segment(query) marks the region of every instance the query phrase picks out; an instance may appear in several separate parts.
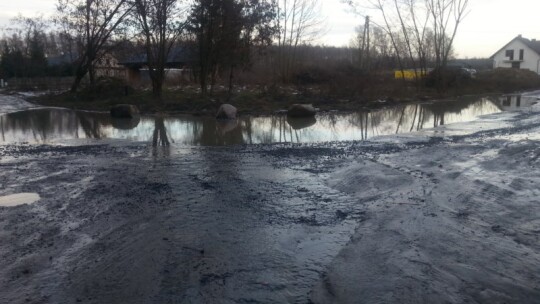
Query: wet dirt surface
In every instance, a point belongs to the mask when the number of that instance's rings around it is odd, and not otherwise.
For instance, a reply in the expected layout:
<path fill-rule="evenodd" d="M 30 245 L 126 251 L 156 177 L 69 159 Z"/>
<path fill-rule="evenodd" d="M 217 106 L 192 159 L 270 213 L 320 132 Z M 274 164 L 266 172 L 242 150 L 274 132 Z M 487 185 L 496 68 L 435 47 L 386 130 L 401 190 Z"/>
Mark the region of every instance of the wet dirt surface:
<path fill-rule="evenodd" d="M 365 142 L 339 142 L 301 145 L 285 144 L 217 147 L 151 147 L 145 143 L 114 142 L 109 144 L 77 146 L 0 145 L 0 196 L 21 193 L 38 193 L 42 199 L 34 204 L 0 208 L 0 303 L 489 303 L 540 303 L 540 217 L 539 184 L 540 119 L 535 112 L 494 114 L 473 124 L 453 125 L 413 135 L 406 135 Z"/>

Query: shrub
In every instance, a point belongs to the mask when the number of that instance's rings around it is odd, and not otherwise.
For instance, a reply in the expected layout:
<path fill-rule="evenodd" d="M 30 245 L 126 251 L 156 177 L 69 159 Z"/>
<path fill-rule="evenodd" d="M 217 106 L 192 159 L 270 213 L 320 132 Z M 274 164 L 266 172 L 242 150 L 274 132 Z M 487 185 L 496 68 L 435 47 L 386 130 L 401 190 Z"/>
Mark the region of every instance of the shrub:
<path fill-rule="evenodd" d="M 441 68 L 435 69 L 428 74 L 425 80 L 426 86 L 432 88 L 437 88 L 441 89 L 458 87 L 469 83 L 472 78 L 471 74 L 464 69 L 457 67 L 447 67 L 443 69 Z"/>
<path fill-rule="evenodd" d="M 504 68 L 498 68 L 492 70 L 479 72 L 475 81 L 478 85 L 490 90 L 506 92 L 531 89 L 536 88 L 540 88 L 540 76 L 534 72 L 528 70 Z"/>
<path fill-rule="evenodd" d="M 101 77 L 96 80 L 93 86 L 88 84 L 81 88 L 77 95 L 77 96 L 83 100 L 108 99 L 111 98 L 117 98 L 122 97 L 133 92 L 134 91 L 123 79 L 105 77 Z"/>

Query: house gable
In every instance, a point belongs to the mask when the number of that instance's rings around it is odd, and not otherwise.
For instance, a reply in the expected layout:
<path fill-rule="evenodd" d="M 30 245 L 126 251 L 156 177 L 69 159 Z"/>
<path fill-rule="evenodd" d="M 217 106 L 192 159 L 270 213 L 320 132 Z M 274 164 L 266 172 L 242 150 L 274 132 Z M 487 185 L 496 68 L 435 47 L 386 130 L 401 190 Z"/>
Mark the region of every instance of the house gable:
<path fill-rule="evenodd" d="M 520 36 L 517 36 L 492 56 L 490 57 L 493 61 L 493 68 L 512 68 L 527 69 L 540 74 L 540 41 L 526 39 Z"/>

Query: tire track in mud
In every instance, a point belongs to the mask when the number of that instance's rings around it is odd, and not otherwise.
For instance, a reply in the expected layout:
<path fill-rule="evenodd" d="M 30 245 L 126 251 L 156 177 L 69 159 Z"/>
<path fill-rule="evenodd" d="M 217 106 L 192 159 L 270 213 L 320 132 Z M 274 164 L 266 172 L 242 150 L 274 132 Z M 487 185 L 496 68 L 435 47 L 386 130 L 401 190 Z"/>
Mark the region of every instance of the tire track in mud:
<path fill-rule="evenodd" d="M 145 149 L 119 147 L 112 153 L 97 147 L 70 149 L 47 147 L 40 152 L 33 147 L 12 149 L 21 158 L 10 163 L 15 166 L 31 161 L 36 164 L 18 172 L 24 176 L 34 175 L 34 179 L 16 185 L 11 177 L 2 175 L 15 191 L 27 187 L 42 194 L 43 200 L 34 205 L 0 210 L 1 217 L 20 219 L 2 226 L 9 238 L 2 238 L 2 244 L 22 242 L 19 247 L 13 246 L 1 248 L 2 261 L 12 261 L 11 265 L 1 263 L 0 277 L 5 287 L 0 293 L 0 299 L 13 303 L 36 302 L 52 303 L 65 302 L 108 303 L 128 301 L 132 303 L 158 303 L 170 301 L 217 301 L 235 303 L 244 301 L 271 302 L 305 302 L 308 292 L 340 248 L 348 239 L 356 222 L 364 216 L 352 212 L 347 197 L 328 188 L 318 180 L 317 174 L 300 170 L 276 168 L 268 158 L 257 153 L 237 155 L 228 149 L 201 149 L 171 157 L 157 157 Z M 30 247 L 21 241 L 40 230 L 43 240 Z M 41 215 L 34 221 L 32 213 Z M 17 277 L 9 276 L 12 271 Z"/>
<path fill-rule="evenodd" d="M 479 155 L 501 145 L 490 144 L 481 147 L 468 143 L 455 144 L 454 140 L 439 143 L 371 159 L 373 163 L 413 178 L 412 186 L 392 185 L 393 195 L 384 196 L 367 205 L 368 220 L 360 224 L 350 242 L 340 253 L 318 285 L 314 288 L 311 299 L 316 303 L 351 303 L 361 299 L 366 302 L 403 303 L 465 302 L 480 303 L 510 302 L 521 303 L 535 303 L 540 297 L 540 277 L 533 269 L 540 267 L 540 250 L 535 226 L 539 219 L 530 210 L 539 210 L 540 206 L 531 196 L 516 193 L 515 189 L 508 189 L 513 182 L 503 185 L 493 182 L 490 173 L 502 170 L 509 180 L 520 180 L 531 160 L 521 155 L 531 155 L 530 148 L 518 148 L 519 152 L 513 155 L 520 161 L 511 161 L 512 166 L 521 161 L 526 168 L 509 170 L 496 164 L 509 162 L 505 155 L 512 147 L 503 148 L 497 153 L 488 153 L 474 165 L 470 165 L 471 173 L 465 168 L 454 165 L 469 160 L 471 153 Z M 345 179 L 373 178 L 367 169 L 368 173 L 345 177 Z M 393 204 L 393 199 L 408 201 L 408 204 Z M 521 234 L 516 238 L 518 229 L 509 228 L 518 224 Z M 529 142 L 531 146 L 540 147 L 539 142 Z M 356 192 L 356 197 L 363 197 L 362 193 Z M 477 133 L 467 138 L 477 138 Z M 444 164 L 439 161 L 445 159 Z"/>

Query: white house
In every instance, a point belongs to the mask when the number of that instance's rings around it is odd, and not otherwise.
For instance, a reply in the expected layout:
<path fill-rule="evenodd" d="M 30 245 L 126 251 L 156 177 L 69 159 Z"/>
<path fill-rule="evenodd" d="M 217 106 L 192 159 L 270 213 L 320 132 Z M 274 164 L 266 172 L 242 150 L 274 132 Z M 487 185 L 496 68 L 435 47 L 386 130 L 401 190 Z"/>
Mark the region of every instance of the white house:
<path fill-rule="evenodd" d="M 531 40 L 524 38 L 520 35 L 519 35 L 512 40 L 492 56 L 493 64 L 493 68 L 506 68 L 527 69 L 540 74 L 540 42 L 535 39 Z"/>

